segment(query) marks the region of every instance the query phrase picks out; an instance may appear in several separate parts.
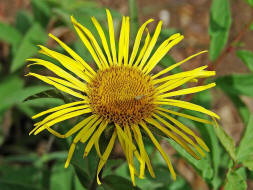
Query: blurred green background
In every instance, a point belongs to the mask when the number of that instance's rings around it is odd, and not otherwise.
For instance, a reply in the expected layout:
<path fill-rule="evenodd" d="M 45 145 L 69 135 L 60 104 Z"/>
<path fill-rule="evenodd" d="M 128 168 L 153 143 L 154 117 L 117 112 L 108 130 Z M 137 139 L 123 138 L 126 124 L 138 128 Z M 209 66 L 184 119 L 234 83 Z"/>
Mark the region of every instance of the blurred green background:
<path fill-rule="evenodd" d="M 64 169 L 64 164 L 71 139 L 64 140 L 58 139 L 45 132 L 37 136 L 28 136 L 34 122 L 29 118 L 38 112 L 63 103 L 60 98 L 61 94 L 57 94 L 48 86 L 37 80 L 23 77 L 28 71 L 25 59 L 37 56 L 38 49 L 37 45 L 41 44 L 60 52 L 65 53 L 54 41 L 48 38 L 47 33 L 52 33 L 68 44 L 81 56 L 88 62 L 92 62 L 91 56 L 77 37 L 70 22 L 70 14 L 98 36 L 89 17 L 95 16 L 103 25 L 105 31 L 107 28 L 105 8 L 109 8 L 113 15 L 117 39 L 122 15 L 130 15 L 131 23 L 132 41 L 139 25 L 150 18 L 164 21 L 163 28 L 158 43 L 159 44 L 170 35 L 176 32 L 184 34 L 185 38 L 183 42 L 175 47 L 161 61 L 159 66 L 163 68 L 202 50 L 209 49 L 209 55 L 202 55 L 183 65 L 177 72 L 194 68 L 203 65 L 209 65 L 209 68 L 217 71 L 216 79 L 210 79 L 217 82 L 216 89 L 197 94 L 191 100 L 221 115 L 220 128 L 202 125 L 192 122 L 188 124 L 196 130 L 212 150 L 206 158 L 199 161 L 195 160 L 169 139 L 160 138 L 160 142 L 172 159 L 178 176 L 177 181 L 172 181 L 169 171 L 161 158 L 154 149 L 148 139 L 144 139 L 154 167 L 157 178 L 153 179 L 149 175 L 143 180 L 137 180 L 137 187 L 134 188 L 129 180 L 128 168 L 121 150 L 117 145 L 114 149 L 112 158 L 107 164 L 103 174 L 103 185 L 96 189 L 115 190 L 121 189 L 168 190 L 194 189 L 198 190 L 217 189 L 234 190 L 253 189 L 253 118 L 251 114 L 253 107 L 253 4 L 253 0 L 128 0 L 99 0 L 95 1 L 73 0 L 0 0 L 0 190 L 33 190 L 46 189 L 76 190 L 91 189 L 98 158 L 94 152 L 84 161 L 81 154 L 82 145 L 78 145 L 71 167 Z M 65 128 L 71 127 L 74 121 L 65 122 Z M 149 28 L 152 33 L 156 23 L 152 23 Z M 45 69 L 37 72 L 46 73 Z"/>

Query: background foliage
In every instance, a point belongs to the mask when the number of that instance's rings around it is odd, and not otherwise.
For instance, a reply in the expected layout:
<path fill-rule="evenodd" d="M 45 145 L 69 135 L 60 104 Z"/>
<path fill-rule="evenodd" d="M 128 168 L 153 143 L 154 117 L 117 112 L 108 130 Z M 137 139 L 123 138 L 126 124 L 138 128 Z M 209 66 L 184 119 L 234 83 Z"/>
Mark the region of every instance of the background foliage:
<path fill-rule="evenodd" d="M 18 10 L 13 21 L 9 23 L 4 20 L 0 22 L 0 151 L 0 190 L 28 190 L 49 189 L 74 190 L 95 189 L 94 176 L 98 159 L 94 152 L 86 159 L 82 159 L 82 144 L 78 145 L 70 168 L 64 169 L 64 164 L 71 139 L 63 140 L 57 139 L 45 133 L 39 136 L 28 136 L 28 132 L 32 129 L 32 122 L 30 117 L 36 113 L 47 108 L 62 104 L 61 98 L 63 94 L 55 92 L 51 87 L 45 86 L 36 80 L 25 79 L 23 75 L 27 72 L 25 59 L 37 55 L 37 44 L 45 44 L 63 53 L 63 50 L 47 38 L 47 33 L 51 32 L 61 37 L 87 61 L 92 62 L 91 58 L 79 40 L 74 38 L 73 31 L 69 17 L 73 14 L 83 24 L 87 26 L 90 30 L 95 31 L 89 17 L 94 16 L 106 26 L 104 6 L 100 2 L 94 1 L 66 0 L 30 0 L 28 8 Z M 222 94 L 232 102 L 243 128 L 243 134 L 238 142 L 224 130 L 224 126 L 212 127 L 192 122 L 188 124 L 197 130 L 211 149 L 207 158 L 197 161 L 190 156 L 175 143 L 169 139 L 161 139 L 161 143 L 167 147 L 169 143 L 176 151 L 174 153 L 169 146 L 167 151 L 172 155 L 174 164 L 179 175 L 177 180 L 173 181 L 166 166 L 147 138 L 143 139 L 151 156 L 157 178 L 153 179 L 147 175 L 144 180 L 137 180 L 137 187 L 132 187 L 126 162 L 122 158 L 122 153 L 115 150 L 113 157 L 107 164 L 103 172 L 103 184 L 96 189 L 103 190 L 113 190 L 120 189 L 124 190 L 135 189 L 156 190 L 203 189 L 245 190 L 247 186 L 252 188 L 253 170 L 253 116 L 244 97 L 253 97 L 253 51 L 244 47 L 243 37 L 247 32 L 252 34 L 253 26 L 253 0 L 245 0 L 245 4 L 251 7 L 251 21 L 240 25 L 239 33 L 231 37 L 231 25 L 236 24 L 231 9 L 231 0 L 212 0 L 209 9 L 209 18 L 208 31 L 210 38 L 208 69 L 215 71 L 218 65 L 225 64 L 224 58 L 229 54 L 234 54 L 245 64 L 246 72 L 242 73 L 229 73 L 213 79 L 217 84 L 216 94 Z M 155 7 L 148 7 L 133 0 L 129 0 L 127 6 L 128 13 L 131 17 L 131 33 L 135 36 L 139 23 L 140 9 L 147 13 L 157 14 Z M 211 109 L 218 96 L 208 91 L 186 98 Z M 160 42 L 179 29 L 164 27 L 161 33 Z M 194 183 L 180 170 L 183 164 L 183 169 L 188 168 L 187 172 L 196 177 L 203 186 Z M 160 66 L 165 67 L 174 63 L 174 59 L 168 55 L 161 61 Z M 111 10 L 118 26 L 122 12 L 115 8 Z M 72 125 L 71 121 L 65 123 L 65 129 Z M 232 61 L 226 64 L 236 64 Z"/>

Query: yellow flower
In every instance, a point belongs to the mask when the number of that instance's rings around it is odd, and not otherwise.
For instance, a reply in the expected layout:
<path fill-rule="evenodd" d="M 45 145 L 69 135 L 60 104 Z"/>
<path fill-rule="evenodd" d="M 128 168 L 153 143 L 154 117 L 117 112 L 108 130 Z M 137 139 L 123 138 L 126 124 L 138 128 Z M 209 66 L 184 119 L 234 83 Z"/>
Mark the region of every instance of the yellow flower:
<path fill-rule="evenodd" d="M 35 62 L 29 65 L 40 65 L 45 67 L 56 74 L 59 78 L 32 73 L 27 74 L 35 77 L 76 98 L 78 100 L 42 112 L 32 117 L 34 119 L 47 115 L 44 119 L 37 123 L 30 134 L 37 134 L 45 130 L 60 138 L 66 138 L 77 133 L 71 145 L 65 166 L 68 167 L 77 142 L 87 143 L 84 152 L 84 156 L 88 155 L 94 145 L 100 160 L 97 171 L 97 183 L 101 184 L 98 175 L 106 162 L 113 148 L 116 138 L 119 140 L 129 166 L 130 174 L 134 186 L 137 173 L 133 160 L 135 155 L 140 164 L 139 177 L 143 179 L 146 166 L 151 176 L 155 177 L 151 164 L 142 139 L 142 131 L 147 134 L 166 162 L 173 178 L 176 179 L 176 175 L 169 158 L 152 133 L 149 126 L 155 127 L 179 144 L 190 154 L 197 159 L 205 155 L 204 151 L 210 151 L 204 142 L 189 128 L 174 118 L 173 115 L 182 117 L 202 123 L 213 124 L 208 120 L 163 108 L 166 105 L 197 111 L 215 118 L 220 118 L 216 114 L 198 105 L 175 99 L 173 97 L 199 92 L 214 87 L 215 83 L 201 86 L 182 89 L 178 89 L 181 85 L 191 82 L 195 82 L 200 78 L 214 76 L 215 71 L 206 71 L 206 65 L 193 70 L 170 75 L 162 76 L 192 58 L 207 51 L 200 52 L 153 75 L 149 74 L 171 48 L 182 40 L 183 36 L 177 32 L 164 41 L 152 55 L 151 53 L 155 45 L 163 24 L 159 21 L 152 38 L 145 27 L 154 19 L 147 20 L 138 30 L 131 55 L 129 51 L 130 26 L 128 17 L 123 16 L 118 46 L 116 49 L 113 21 L 110 12 L 106 9 L 109 31 L 109 44 L 101 26 L 95 18 L 91 18 L 94 25 L 100 37 L 103 46 L 103 50 L 93 35 L 90 31 L 71 17 L 75 29 L 82 41 L 89 51 L 98 67 L 97 72 L 68 46 L 52 34 L 48 35 L 58 42 L 60 46 L 67 51 L 70 57 L 49 49 L 43 46 L 39 52 L 57 60 L 64 69 L 48 61 L 35 58 L 27 60 Z M 86 117 L 70 129 L 66 134 L 60 134 L 51 127 L 58 123 L 82 115 Z M 100 153 L 99 140 L 101 135 L 110 123 L 114 126 L 114 131 L 104 152 Z M 147 32 L 143 47 L 139 48 L 145 28 Z"/>

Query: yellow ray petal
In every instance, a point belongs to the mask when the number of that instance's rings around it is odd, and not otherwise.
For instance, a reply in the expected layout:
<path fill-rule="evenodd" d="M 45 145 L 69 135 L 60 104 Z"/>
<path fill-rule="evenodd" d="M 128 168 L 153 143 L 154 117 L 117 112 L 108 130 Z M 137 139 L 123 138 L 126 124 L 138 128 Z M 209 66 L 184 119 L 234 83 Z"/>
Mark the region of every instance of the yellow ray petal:
<path fill-rule="evenodd" d="M 82 132 L 83 134 L 83 136 L 80 141 L 83 143 L 85 143 L 90 137 L 96 129 L 98 125 L 100 125 L 103 120 L 101 117 L 100 119 L 92 121 L 87 128 L 88 129 Z"/>
<path fill-rule="evenodd" d="M 138 173 L 135 166 L 133 162 L 133 157 L 132 153 L 134 152 L 131 147 L 131 144 L 133 144 L 132 137 L 132 136 L 129 137 L 129 135 L 126 127 L 124 125 L 124 134 L 127 138 L 127 141 L 128 139 L 130 143 L 125 143 L 126 145 L 126 152 L 124 152 L 127 158 L 128 164 L 129 169 L 132 182 L 135 187 L 136 183 L 135 185 L 135 179 L 134 175 L 138 176 Z M 145 164 L 144 160 L 140 160 L 142 161 L 139 163 L 143 162 Z M 131 140 L 130 138 L 131 137 Z"/>
<path fill-rule="evenodd" d="M 65 167 L 66 169 L 69 165 L 71 159 L 73 155 L 76 145 L 82 137 L 84 132 L 85 131 L 86 131 L 89 126 L 89 124 L 90 123 L 97 119 L 99 117 L 95 118 L 94 117 L 88 124 L 88 125 L 85 126 L 77 135 L 74 139 L 71 145 L 68 155 L 65 165 Z"/>
<path fill-rule="evenodd" d="M 141 156 L 143 160 L 143 164 L 140 165 L 140 173 L 139 178 L 143 179 L 144 178 L 145 168 L 145 164 L 146 160 L 145 157 L 146 159 L 144 152 L 145 150 L 144 145 L 143 147 L 139 144 L 141 143 L 139 138 L 138 138 L 135 129 L 134 131 L 134 127 L 136 127 L 135 125 L 133 126 L 132 124 L 131 128 L 133 132 L 135 140 L 136 141 L 140 151 L 140 156 Z M 144 148 L 144 150 L 142 149 Z"/>
<path fill-rule="evenodd" d="M 97 172 L 97 182 L 100 186 L 101 183 L 99 178 L 99 174 L 107 160 L 108 160 L 108 158 L 113 148 L 117 134 L 116 130 L 114 130 L 114 131 L 105 151 L 103 154 L 103 155 L 99 162 Z"/>
<path fill-rule="evenodd" d="M 147 165 L 147 167 L 151 176 L 154 178 L 155 176 L 150 160 L 146 151 L 144 145 L 142 138 L 142 135 L 140 131 L 139 126 L 135 125 L 134 125 L 131 127 L 134 133 L 134 136 L 137 143 L 139 147 L 141 156 L 143 158 Z M 144 177 L 145 165 L 144 166 L 144 167 L 140 169 L 140 178 Z"/>
<path fill-rule="evenodd" d="M 68 113 L 79 110 L 83 109 L 90 108 L 90 105 L 80 105 L 82 106 L 77 106 L 63 109 L 55 112 L 52 114 L 51 114 L 45 118 L 40 122 L 39 121 L 39 126 L 41 126 L 50 121 L 51 120 L 55 119 L 67 113 Z"/>
<path fill-rule="evenodd" d="M 118 64 L 121 65 L 123 59 L 124 51 L 125 35 L 125 23 L 126 25 L 125 20 L 125 16 L 122 17 L 122 22 L 121 27 L 119 40 L 118 55 Z"/>
<path fill-rule="evenodd" d="M 125 134 L 121 128 L 118 124 L 115 124 L 117 131 L 118 134 L 119 132 L 119 135 L 123 138 L 125 146 L 128 144 L 129 144 L 133 151 L 138 161 L 141 163 L 143 160 L 140 156 L 139 152 L 137 150 L 136 146 L 132 143 L 130 143 L 130 141 L 126 134 Z"/>
<path fill-rule="evenodd" d="M 196 76 L 196 78 L 207 77 L 215 75 L 215 72 L 213 71 L 205 71 L 204 69 L 208 68 L 206 67 L 208 66 L 201 66 L 201 67 L 194 69 L 194 70 L 182 72 L 175 74 L 164 77 L 160 79 L 155 79 L 154 78 L 153 83 L 156 84 L 168 81 L 174 79 L 178 79 L 187 77 Z"/>
<path fill-rule="evenodd" d="M 115 41 L 114 29 L 112 17 L 110 11 L 107 9 L 106 8 L 107 17 L 109 32 L 109 34 L 111 49 L 113 59 L 113 63 L 116 64 L 117 64 L 116 52 Z"/>
<path fill-rule="evenodd" d="M 191 110 L 196 111 L 207 114 L 207 115 L 212 116 L 218 119 L 220 119 L 220 117 L 216 114 L 215 113 L 204 108 L 198 105 L 188 102 L 180 100 L 170 99 L 163 99 L 159 102 L 156 102 L 156 104 L 164 105 L 168 105 L 178 107 L 187 109 Z"/>
<path fill-rule="evenodd" d="M 174 111 L 166 109 L 159 107 L 156 108 L 156 109 L 161 111 L 169 113 L 177 116 L 184 117 L 188 119 L 202 123 L 209 124 L 214 124 L 210 121 L 205 119 L 200 118 L 190 115 L 182 113 L 181 113 Z"/>
<path fill-rule="evenodd" d="M 94 145 L 95 143 L 95 148 L 97 153 L 100 159 L 102 157 L 99 145 L 99 138 L 95 141 Z"/>
<path fill-rule="evenodd" d="M 181 78 L 177 79 L 173 79 L 169 80 L 166 82 L 162 84 L 159 84 L 161 85 L 156 87 L 157 91 L 161 91 L 159 90 L 166 88 L 168 86 L 172 85 L 176 82 L 183 80 L 185 78 Z"/>
<path fill-rule="evenodd" d="M 117 132 L 118 138 L 119 141 L 122 149 L 125 155 L 126 155 L 126 150 L 125 152 L 126 147 L 125 149 L 125 144 L 124 140 L 120 134 L 121 133 Z M 128 156 L 126 156 L 127 161 L 128 160 Z"/>
<path fill-rule="evenodd" d="M 128 126 L 125 126 L 126 131 L 125 133 L 127 136 L 129 140 L 129 144 L 127 144 L 126 149 L 126 153 L 128 154 L 129 162 L 128 164 L 131 178 L 133 185 L 134 186 L 136 186 L 134 172 L 135 174 L 135 169 L 136 171 L 133 161 L 133 151 L 130 146 L 130 144 L 134 143 L 132 141 L 132 136 Z M 142 160 L 140 168 L 143 168 L 143 164 L 145 167 L 145 163 L 144 160 Z"/>
<path fill-rule="evenodd" d="M 142 59 L 146 51 L 146 49 L 147 49 L 150 42 L 150 40 L 151 38 L 149 33 L 147 29 L 147 35 L 143 46 L 136 61 L 134 62 L 133 66 L 136 67 L 137 67 L 137 66 Z"/>
<path fill-rule="evenodd" d="M 61 110 L 67 108 L 81 104 L 83 104 L 87 103 L 86 99 L 85 101 L 78 101 L 70 103 L 65 104 L 60 106 L 55 107 L 39 113 L 40 114 L 37 114 L 33 116 L 32 115 L 32 119 L 35 119 L 44 115 L 50 113 Z"/>
<path fill-rule="evenodd" d="M 153 68 L 157 65 L 157 64 L 167 53 L 170 49 L 181 41 L 183 40 L 184 36 L 181 35 L 177 33 L 173 35 L 166 40 L 167 41 L 164 47 L 161 47 L 161 49 L 158 48 L 157 50 L 150 59 L 146 66 L 145 67 L 143 71 L 146 75 L 147 74 L 154 69 Z"/>
<path fill-rule="evenodd" d="M 90 113 L 92 110 L 88 108 L 87 109 L 75 111 L 70 113 L 68 113 L 62 116 L 52 120 L 44 125 L 42 126 L 33 133 L 36 135 L 45 129 L 49 128 L 50 127 L 55 124 L 68 119 L 79 116 L 80 115 L 87 114 L 85 113 Z"/>
<path fill-rule="evenodd" d="M 54 64 L 48 61 L 46 61 L 41 59 L 37 59 L 33 58 L 35 59 L 27 59 L 27 61 L 33 61 L 36 63 L 30 64 L 27 66 L 29 67 L 33 65 L 40 65 L 45 67 L 56 74 L 57 75 L 65 79 L 79 87 L 83 89 L 84 89 L 88 86 L 82 82 L 75 77 L 70 74 Z M 90 78 L 89 80 L 88 76 L 86 82 L 90 82 Z"/>
<path fill-rule="evenodd" d="M 135 41 L 132 52 L 129 63 L 129 66 L 132 66 L 133 63 L 137 54 L 141 40 L 144 30 L 148 24 L 154 21 L 153 19 L 150 19 L 144 23 L 139 29 L 136 36 Z"/>
<path fill-rule="evenodd" d="M 201 86 L 193 87 L 180 90 L 169 92 L 162 95 L 156 96 L 159 98 L 166 98 L 170 97 L 183 95 L 195 93 L 206 90 L 215 86 L 217 85 L 214 83 L 209 83 L 211 84 Z"/>
<path fill-rule="evenodd" d="M 129 17 L 126 17 L 125 22 L 125 29 L 124 34 L 125 32 L 124 39 L 125 37 L 124 42 L 124 66 L 127 66 L 128 65 L 129 49 L 130 29 Z"/>
<path fill-rule="evenodd" d="M 90 123 L 92 123 L 99 117 L 96 117 L 91 120 L 89 122 L 76 136 L 73 141 L 70 147 L 70 150 L 69 150 L 67 159 L 65 163 L 65 168 L 67 168 L 68 167 L 72 157 L 77 143 L 79 142 L 83 135 L 85 131 L 87 131 L 88 126 L 89 128 Z"/>
<path fill-rule="evenodd" d="M 92 115 L 88 117 L 83 120 L 70 129 L 69 131 L 64 134 L 61 134 L 54 130 L 50 128 L 47 129 L 48 131 L 59 138 L 66 138 L 72 135 L 82 128 L 83 127 L 85 126 L 86 128 L 86 124 L 89 123 L 91 123 L 89 122 L 97 116 L 94 115 Z"/>
<path fill-rule="evenodd" d="M 121 133 L 117 130 L 116 130 L 118 138 L 119 141 L 124 154 L 127 161 L 129 164 L 129 159 L 128 155 L 126 151 L 126 144 L 122 136 L 121 137 Z"/>
<path fill-rule="evenodd" d="M 83 92 L 88 89 L 82 89 L 79 87 L 65 80 L 59 78 L 47 76 L 49 77 L 47 78 L 55 82 L 63 85 L 70 88 L 77 90 L 81 92 Z"/>
<path fill-rule="evenodd" d="M 162 85 L 161 86 L 157 87 L 157 92 L 158 94 L 162 94 L 163 93 L 174 89 L 186 83 L 195 78 L 195 76 L 191 77 L 187 77 L 185 78 L 172 80 L 172 81 L 173 82 L 169 81 Z"/>
<path fill-rule="evenodd" d="M 152 79 L 154 79 L 168 72 L 184 63 L 193 58 L 201 54 L 208 52 L 209 51 L 204 50 L 206 51 L 202 51 L 191 56 L 190 56 L 187 58 L 177 63 L 172 65 L 165 69 L 164 69 L 158 73 L 153 76 L 152 75 Z"/>
<path fill-rule="evenodd" d="M 157 115 L 155 114 L 152 115 L 156 118 L 156 119 L 162 123 L 167 127 L 173 131 L 175 133 L 182 137 L 182 139 L 186 141 L 188 143 L 192 145 L 201 155 L 201 156 L 205 157 L 205 154 L 199 146 L 193 142 L 193 140 L 186 135 L 181 131 L 172 125 L 168 122 Z M 184 131 L 185 133 L 186 128 L 180 128 L 185 130 Z M 195 133 L 194 135 L 193 133 L 193 137 L 196 137 Z M 191 129 L 187 128 L 188 129 L 187 131 L 191 131 L 189 130 Z"/>
<path fill-rule="evenodd" d="M 190 82 L 197 82 L 198 80 L 197 78 L 207 77 L 214 76 L 216 72 L 210 71 L 201 70 L 207 67 L 205 66 L 204 66 L 191 71 L 182 72 L 177 74 L 171 75 L 170 76 L 159 79 L 155 79 L 153 83 L 155 84 L 163 82 L 166 82 L 156 88 L 157 90 L 161 91 L 162 88 L 163 92 L 166 88 L 166 92 L 168 87 L 170 91 L 172 89 L 171 87 L 177 87 L 176 84 L 178 84 L 182 83 L 181 86 L 183 83 Z M 170 87 L 171 84 L 172 86 Z M 180 86 L 179 84 L 178 86 Z"/>
<path fill-rule="evenodd" d="M 143 67 L 151 53 L 152 49 L 153 51 L 153 47 L 154 47 L 160 33 L 162 26 L 162 21 L 159 21 L 158 25 L 157 26 L 154 34 L 148 46 L 146 51 L 140 64 L 138 67 L 138 68 L 142 70 Z"/>
<path fill-rule="evenodd" d="M 157 149 L 160 153 L 164 159 L 167 164 L 168 167 L 171 173 L 173 179 L 176 180 L 176 174 L 174 170 L 170 160 L 169 159 L 167 155 L 160 145 L 159 143 L 154 136 L 150 130 L 149 130 L 147 125 L 142 121 L 141 123 L 140 121 L 140 124 L 142 127 L 146 132 L 150 138 L 152 142 L 153 142 Z"/>
<path fill-rule="evenodd" d="M 87 36 L 91 42 L 94 49 L 99 57 L 99 58 L 104 66 L 106 68 L 110 67 L 109 66 L 107 61 L 104 55 L 104 54 L 99 46 L 99 45 L 96 40 L 92 33 L 85 27 L 78 22 L 73 18 L 72 20 L 73 20 L 74 25 L 76 25 L 86 36 L 87 34 Z"/>
<path fill-rule="evenodd" d="M 177 38 L 181 36 L 179 35 L 181 34 L 177 33 L 171 36 L 167 39 L 161 44 L 159 46 L 150 59 L 146 65 L 145 67 L 144 65 L 143 72 L 145 73 L 147 69 L 148 67 L 149 69 L 150 64 L 154 62 L 162 53 L 163 55 L 163 53 L 167 46 L 171 41 L 172 40 L 176 39 Z"/>
<path fill-rule="evenodd" d="M 95 74 L 96 74 L 94 70 L 76 53 L 58 38 L 54 36 L 54 35 L 50 33 L 49 36 L 58 42 L 61 47 L 63 47 L 69 54 L 70 55 L 79 63 L 81 63 L 86 70 L 89 70 L 87 71 L 93 75 L 87 74 L 90 76 L 94 75 Z"/>
<path fill-rule="evenodd" d="M 151 124 L 157 128 L 165 134 L 170 138 L 172 139 L 180 145 L 191 155 L 196 159 L 199 160 L 200 158 L 184 141 L 168 130 L 162 126 L 155 120 L 153 118 L 149 118 L 144 120 Z"/>
<path fill-rule="evenodd" d="M 103 120 L 99 127 L 93 135 L 89 141 L 86 147 L 85 146 L 84 155 L 82 156 L 86 157 L 89 153 L 95 142 L 95 140 L 96 142 L 99 137 L 100 139 L 100 136 L 107 126 L 108 125 L 108 121 L 104 120 L 104 122 Z"/>
<path fill-rule="evenodd" d="M 198 79 L 192 79 L 188 82 L 197 83 L 198 81 Z"/>
<path fill-rule="evenodd" d="M 79 27 L 77 27 L 78 23 L 77 22 L 74 18 L 75 17 L 71 16 L 71 20 L 78 35 L 82 41 L 83 43 L 86 47 L 90 53 L 92 57 L 97 65 L 99 69 L 103 69 L 104 68 L 97 55 L 92 46 L 90 42 L 87 38 L 83 33 Z"/>
<path fill-rule="evenodd" d="M 106 38 L 102 28 L 98 21 L 94 18 L 96 17 L 92 17 L 91 19 L 93 23 L 97 30 L 100 37 L 105 51 L 108 59 L 109 60 L 109 64 L 112 65 L 112 60 L 110 52 Z"/>
<path fill-rule="evenodd" d="M 78 98 L 85 99 L 86 99 L 86 96 L 85 96 L 70 89 L 64 86 L 53 81 L 49 79 L 45 76 L 40 75 L 35 73 L 30 73 L 25 76 L 33 76 L 53 86 L 60 90 L 69 94 Z"/>
<path fill-rule="evenodd" d="M 76 144 L 72 143 L 69 150 L 66 162 L 65 161 L 65 166 L 63 167 L 67 168 L 69 165 L 73 155 L 75 148 Z"/>
<path fill-rule="evenodd" d="M 192 136 L 201 147 L 208 152 L 209 152 L 209 149 L 203 140 L 196 135 L 191 129 L 180 122 L 176 119 L 172 117 L 167 114 L 164 113 L 160 111 L 157 111 L 155 112 L 163 116 L 172 122 L 176 125 L 183 131 L 188 134 Z"/>
<path fill-rule="evenodd" d="M 129 146 L 125 141 L 123 136 L 122 138 L 122 133 L 118 130 L 117 129 L 117 134 L 119 141 L 124 153 L 126 159 L 129 167 L 130 164 L 128 150 L 129 150 Z M 137 175 L 138 175 L 136 170 L 134 167 L 134 174 Z M 123 130 L 121 131 L 125 134 L 123 135 L 126 135 L 125 132 L 123 132 Z"/>
<path fill-rule="evenodd" d="M 43 46 L 39 46 L 41 49 L 53 58 L 57 60 L 66 68 L 82 79 L 86 81 L 88 80 L 89 82 L 90 78 L 89 80 L 86 70 L 84 70 L 76 64 L 76 61 L 67 56 L 57 52 L 49 49 Z"/>

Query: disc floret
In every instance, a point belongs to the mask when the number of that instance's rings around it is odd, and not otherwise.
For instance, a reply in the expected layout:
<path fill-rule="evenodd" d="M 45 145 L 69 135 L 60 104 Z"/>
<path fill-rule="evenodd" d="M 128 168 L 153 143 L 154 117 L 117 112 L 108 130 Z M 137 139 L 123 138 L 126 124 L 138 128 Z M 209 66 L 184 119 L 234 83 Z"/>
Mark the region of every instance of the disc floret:
<path fill-rule="evenodd" d="M 120 125 L 129 125 L 135 124 L 146 118 L 151 116 L 153 112 L 155 107 L 154 100 L 155 89 L 150 76 L 144 74 L 138 69 L 133 67 L 121 66 L 113 66 L 105 70 L 98 71 L 97 75 L 88 85 L 88 94 L 90 101 L 91 106 L 95 114 L 101 115 L 111 121 Z"/>

